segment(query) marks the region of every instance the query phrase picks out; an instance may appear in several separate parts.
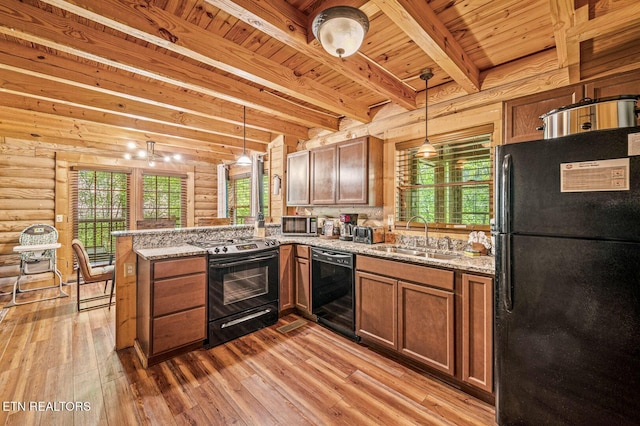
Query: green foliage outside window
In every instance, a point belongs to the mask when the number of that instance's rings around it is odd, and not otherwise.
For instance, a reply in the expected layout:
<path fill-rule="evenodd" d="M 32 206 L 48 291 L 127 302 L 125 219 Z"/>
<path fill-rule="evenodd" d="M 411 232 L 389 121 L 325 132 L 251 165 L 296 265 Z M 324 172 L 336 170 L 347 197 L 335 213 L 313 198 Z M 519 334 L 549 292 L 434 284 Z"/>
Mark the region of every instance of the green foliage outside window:
<path fill-rule="evenodd" d="M 183 182 L 183 178 L 176 176 L 148 175 L 143 175 L 143 219 L 171 219 L 175 220 L 178 227 L 182 224 L 183 208 L 183 192 L 182 188 Z"/>
<path fill-rule="evenodd" d="M 436 146 L 437 153 L 434 157 L 423 158 L 416 155 L 418 149 L 416 146 L 397 150 L 397 178 L 398 184 L 396 210 L 396 220 L 405 221 L 415 215 L 423 216 L 430 223 L 436 223 L 443 226 L 468 225 L 489 225 L 491 210 L 491 162 L 490 135 L 483 135 L 459 140 L 447 141 Z"/>

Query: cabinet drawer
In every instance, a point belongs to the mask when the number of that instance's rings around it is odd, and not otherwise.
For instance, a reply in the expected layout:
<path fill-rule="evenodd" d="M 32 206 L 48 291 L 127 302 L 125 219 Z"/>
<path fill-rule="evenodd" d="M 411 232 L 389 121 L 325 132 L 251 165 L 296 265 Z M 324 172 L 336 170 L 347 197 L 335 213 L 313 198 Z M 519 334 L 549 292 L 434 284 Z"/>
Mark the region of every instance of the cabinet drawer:
<path fill-rule="evenodd" d="M 197 257 L 187 257 L 183 258 L 159 261 L 154 263 L 153 270 L 153 279 L 155 280 L 170 277 L 185 275 L 193 273 L 206 272 L 206 258 L 202 256 Z"/>
<path fill-rule="evenodd" d="M 296 245 L 295 248 L 295 256 L 308 259 L 310 254 L 310 247 L 305 245 Z"/>
<path fill-rule="evenodd" d="M 155 281 L 154 288 L 153 316 L 155 317 L 196 307 L 205 305 L 206 299 L 206 273 L 200 273 L 180 277 Z"/>
<path fill-rule="evenodd" d="M 391 277 L 396 279 L 414 282 L 453 291 L 454 287 L 454 272 L 450 270 L 446 270 L 413 264 L 399 262 L 364 256 L 358 256 L 356 263 L 358 270 L 364 271 Z"/>
<path fill-rule="evenodd" d="M 206 337 L 206 316 L 205 307 L 198 308 L 153 319 L 153 336 L 152 353 L 156 354 L 207 338 Z"/>

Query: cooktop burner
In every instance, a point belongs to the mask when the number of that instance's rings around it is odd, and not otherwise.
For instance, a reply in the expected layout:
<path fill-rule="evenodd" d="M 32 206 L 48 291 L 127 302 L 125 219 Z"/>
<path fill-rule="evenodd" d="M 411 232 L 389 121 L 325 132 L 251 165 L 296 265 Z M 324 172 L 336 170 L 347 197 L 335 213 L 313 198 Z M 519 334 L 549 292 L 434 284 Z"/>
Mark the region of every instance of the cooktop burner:
<path fill-rule="evenodd" d="M 210 255 L 219 255 L 245 253 L 267 250 L 279 246 L 279 242 L 276 240 L 265 238 L 240 238 L 238 239 L 217 240 L 207 239 L 196 240 L 189 243 L 192 245 L 206 249 L 207 249 Z"/>

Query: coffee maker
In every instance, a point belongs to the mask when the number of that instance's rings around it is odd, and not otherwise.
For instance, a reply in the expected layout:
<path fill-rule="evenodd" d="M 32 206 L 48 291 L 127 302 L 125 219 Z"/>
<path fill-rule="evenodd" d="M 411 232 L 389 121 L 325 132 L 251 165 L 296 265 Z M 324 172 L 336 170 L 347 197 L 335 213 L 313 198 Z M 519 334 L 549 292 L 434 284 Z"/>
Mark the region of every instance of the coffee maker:
<path fill-rule="evenodd" d="M 340 234 L 339 239 L 345 241 L 353 241 L 353 232 L 354 228 L 357 224 L 358 214 L 339 214 L 340 226 Z"/>

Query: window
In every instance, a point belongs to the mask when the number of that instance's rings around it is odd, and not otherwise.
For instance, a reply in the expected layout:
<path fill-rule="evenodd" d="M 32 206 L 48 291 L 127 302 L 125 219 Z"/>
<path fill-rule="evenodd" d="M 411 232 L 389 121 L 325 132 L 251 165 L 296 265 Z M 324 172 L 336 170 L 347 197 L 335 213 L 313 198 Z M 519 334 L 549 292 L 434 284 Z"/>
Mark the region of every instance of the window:
<path fill-rule="evenodd" d="M 398 143 L 396 147 L 396 181 L 398 186 L 396 193 L 396 221 L 401 222 L 409 220 L 412 216 L 419 215 L 441 228 L 453 227 L 464 225 L 480 229 L 484 226 L 488 227 L 492 209 L 492 174 L 491 143 L 492 125 L 451 134 L 434 136 L 431 140 L 437 151 L 437 155 L 426 159 L 415 156 L 422 140 Z"/>
<path fill-rule="evenodd" d="M 261 210 L 265 218 L 269 217 L 270 213 L 269 211 L 270 189 L 270 183 L 268 177 L 268 171 L 265 169 L 261 177 L 262 177 L 262 184 L 261 205 L 260 203 Z"/>
<path fill-rule="evenodd" d="M 228 187 L 228 217 L 232 219 L 234 224 L 244 224 L 245 218 L 250 217 L 250 200 L 251 196 L 250 187 L 250 177 L 248 173 L 230 178 L 227 183 Z"/>
<path fill-rule="evenodd" d="M 115 237 L 111 236 L 112 231 L 127 230 L 130 205 L 129 193 L 130 181 L 130 174 L 122 172 L 91 170 L 73 170 L 71 174 L 72 185 L 71 208 L 73 223 L 73 238 L 77 238 L 84 244 L 91 262 L 106 262 L 115 252 Z"/>
<path fill-rule="evenodd" d="M 142 189 L 143 197 L 143 204 L 142 211 L 144 219 L 171 219 L 175 221 L 177 227 L 186 226 L 187 221 L 186 214 L 187 216 L 186 178 L 182 176 L 143 174 L 143 181 Z"/>

